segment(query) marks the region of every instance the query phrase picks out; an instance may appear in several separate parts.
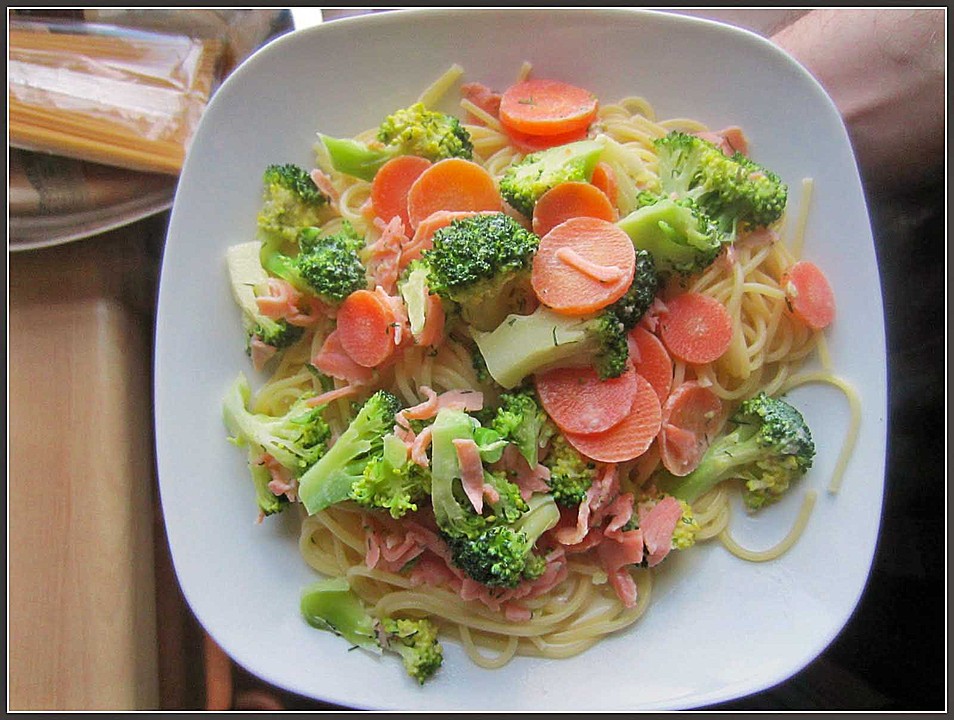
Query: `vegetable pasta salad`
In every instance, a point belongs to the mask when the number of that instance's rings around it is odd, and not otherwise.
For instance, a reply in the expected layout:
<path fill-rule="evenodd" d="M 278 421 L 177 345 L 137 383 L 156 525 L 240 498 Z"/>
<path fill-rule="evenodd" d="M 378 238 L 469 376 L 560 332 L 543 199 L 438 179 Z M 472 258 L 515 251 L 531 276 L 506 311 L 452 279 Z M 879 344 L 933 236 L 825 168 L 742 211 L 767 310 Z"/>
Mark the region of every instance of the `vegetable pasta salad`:
<path fill-rule="evenodd" d="M 516 655 L 569 657 L 635 622 L 648 608 L 654 573 L 666 570 L 665 558 L 716 537 L 744 560 L 765 560 L 785 551 L 802 529 L 816 495 L 808 489 L 798 521 L 780 546 L 757 554 L 738 545 L 728 532 L 730 497 L 738 491 L 750 512 L 759 512 L 795 488 L 814 460 L 815 442 L 802 414 L 781 396 L 808 381 L 829 382 L 846 392 L 857 418 L 857 396 L 828 366 L 823 330 L 834 320 L 834 296 L 822 270 L 799 255 L 812 183 L 803 181 L 801 210 L 790 223 L 788 185 L 751 156 L 741 128 L 714 131 L 692 120 L 659 121 L 648 101 L 634 96 L 610 103 L 562 80 L 534 76 L 526 63 L 511 86 L 498 90 L 463 78 L 456 64 L 405 108 L 395 110 L 376 127 L 346 139 L 319 134 L 312 168 L 277 162 L 265 169 L 257 237 L 229 248 L 226 262 L 245 329 L 250 364 L 265 380 L 254 394 L 243 370 L 224 401 L 229 438 L 246 452 L 260 520 L 283 511 L 301 515 L 300 553 L 319 575 L 302 593 L 300 612 L 307 622 L 373 652 L 393 651 L 416 681 L 425 682 L 443 663 L 442 639 L 456 640 L 481 667 L 500 667 Z M 450 92 L 459 92 L 460 118 L 434 109 Z M 823 371 L 799 372 L 811 357 L 821 357 Z M 841 445 L 846 460 L 852 434 Z"/>

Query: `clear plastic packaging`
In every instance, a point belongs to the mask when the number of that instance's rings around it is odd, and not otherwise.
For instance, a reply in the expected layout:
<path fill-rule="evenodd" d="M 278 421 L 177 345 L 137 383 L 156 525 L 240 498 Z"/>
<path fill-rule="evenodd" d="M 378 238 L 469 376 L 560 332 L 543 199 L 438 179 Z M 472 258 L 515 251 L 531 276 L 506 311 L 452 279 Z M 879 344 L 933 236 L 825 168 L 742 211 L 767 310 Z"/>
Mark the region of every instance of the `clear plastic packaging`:
<path fill-rule="evenodd" d="M 198 123 L 219 78 L 224 46 L 219 40 L 92 23 L 17 21 L 10 22 L 8 54 L 9 145 L 139 171 L 178 174 Z"/>

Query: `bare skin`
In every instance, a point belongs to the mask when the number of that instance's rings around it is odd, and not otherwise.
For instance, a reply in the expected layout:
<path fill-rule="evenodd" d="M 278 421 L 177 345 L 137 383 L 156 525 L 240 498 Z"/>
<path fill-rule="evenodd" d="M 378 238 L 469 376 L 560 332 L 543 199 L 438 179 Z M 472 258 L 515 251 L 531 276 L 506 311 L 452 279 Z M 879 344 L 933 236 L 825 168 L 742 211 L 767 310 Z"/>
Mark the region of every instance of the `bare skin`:
<path fill-rule="evenodd" d="M 863 174 L 876 188 L 891 184 L 900 187 L 936 182 L 943 173 L 945 125 L 945 15 L 942 9 L 898 10 L 813 9 L 774 34 L 771 39 L 801 62 L 825 88 L 843 115 Z"/>

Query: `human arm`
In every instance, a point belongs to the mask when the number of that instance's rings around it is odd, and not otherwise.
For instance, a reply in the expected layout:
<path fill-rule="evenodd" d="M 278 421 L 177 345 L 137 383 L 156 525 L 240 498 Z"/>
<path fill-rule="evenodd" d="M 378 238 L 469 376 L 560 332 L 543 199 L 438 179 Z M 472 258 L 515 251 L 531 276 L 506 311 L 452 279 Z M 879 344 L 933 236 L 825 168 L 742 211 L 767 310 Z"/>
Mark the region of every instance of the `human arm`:
<path fill-rule="evenodd" d="M 863 174 L 868 181 L 880 186 L 889 182 L 905 184 L 934 180 L 943 170 L 944 145 L 945 19 L 943 10 L 910 10 L 898 8 L 877 10 L 818 9 L 805 14 L 773 35 L 772 40 L 803 64 L 829 93 L 845 120 Z"/>

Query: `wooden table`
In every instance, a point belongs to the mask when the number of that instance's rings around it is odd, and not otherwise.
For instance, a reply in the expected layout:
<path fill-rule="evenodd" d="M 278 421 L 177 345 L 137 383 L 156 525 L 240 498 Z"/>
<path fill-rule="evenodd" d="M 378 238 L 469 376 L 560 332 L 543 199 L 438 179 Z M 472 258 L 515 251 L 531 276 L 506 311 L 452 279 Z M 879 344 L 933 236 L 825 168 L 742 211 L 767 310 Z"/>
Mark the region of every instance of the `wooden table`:
<path fill-rule="evenodd" d="M 150 378 L 153 302 L 157 263 L 148 246 L 160 227 L 155 222 L 136 225 L 89 240 L 9 256 L 9 477 L 8 481 L 9 561 L 9 709 L 138 709 L 159 707 L 154 522 L 155 501 Z"/>
<path fill-rule="evenodd" d="M 165 537 L 154 464 L 151 372 L 156 293 L 168 212 L 123 228 L 71 244 L 9 254 L 9 475 L 8 486 L 9 552 L 9 710 L 20 711 L 281 709 L 294 706 L 316 709 L 323 706 L 272 689 L 234 664 L 203 631 L 188 607 L 178 585 Z"/>

